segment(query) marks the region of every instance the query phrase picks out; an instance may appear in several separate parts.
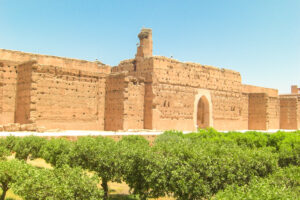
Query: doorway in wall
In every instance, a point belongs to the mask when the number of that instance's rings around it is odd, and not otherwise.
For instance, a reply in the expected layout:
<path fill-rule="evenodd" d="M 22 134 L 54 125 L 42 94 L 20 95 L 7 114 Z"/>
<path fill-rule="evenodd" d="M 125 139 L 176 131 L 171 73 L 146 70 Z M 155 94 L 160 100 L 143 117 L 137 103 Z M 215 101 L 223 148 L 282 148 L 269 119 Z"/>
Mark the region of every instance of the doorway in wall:
<path fill-rule="evenodd" d="M 209 103 L 206 97 L 204 96 L 203 96 L 199 99 L 197 107 L 197 127 L 200 128 L 205 128 L 209 127 L 209 118 L 210 120 L 209 111 Z"/>

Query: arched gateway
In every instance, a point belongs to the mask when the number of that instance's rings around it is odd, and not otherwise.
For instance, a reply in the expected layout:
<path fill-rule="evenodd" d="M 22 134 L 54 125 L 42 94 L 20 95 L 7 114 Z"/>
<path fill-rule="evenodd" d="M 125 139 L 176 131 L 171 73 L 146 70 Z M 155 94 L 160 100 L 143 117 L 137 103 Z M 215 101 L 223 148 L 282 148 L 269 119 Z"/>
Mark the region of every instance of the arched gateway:
<path fill-rule="evenodd" d="M 213 127 L 212 105 L 211 101 L 210 90 L 200 89 L 197 91 L 197 95 L 195 96 L 194 107 L 194 123 L 195 129 L 202 128 Z"/>
<path fill-rule="evenodd" d="M 209 104 L 207 98 L 204 96 L 203 96 L 199 99 L 197 109 L 197 127 L 200 128 L 206 128 L 210 126 L 209 121 Z"/>

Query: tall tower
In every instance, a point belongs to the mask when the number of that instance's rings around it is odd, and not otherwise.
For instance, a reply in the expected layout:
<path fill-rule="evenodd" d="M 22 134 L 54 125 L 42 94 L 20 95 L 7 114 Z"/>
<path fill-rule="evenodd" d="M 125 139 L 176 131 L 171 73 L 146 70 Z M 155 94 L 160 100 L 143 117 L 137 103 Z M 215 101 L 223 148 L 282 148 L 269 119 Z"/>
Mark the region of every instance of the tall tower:
<path fill-rule="evenodd" d="M 152 40 L 152 29 L 146 28 L 142 28 L 141 32 L 138 35 L 140 42 L 139 47 L 138 45 L 137 51 L 136 58 L 139 57 L 143 57 L 141 58 L 148 57 L 152 56 L 153 41 Z"/>
<path fill-rule="evenodd" d="M 300 88 L 299 89 L 297 85 L 292 85 L 291 88 L 291 93 L 294 94 L 299 94 Z"/>

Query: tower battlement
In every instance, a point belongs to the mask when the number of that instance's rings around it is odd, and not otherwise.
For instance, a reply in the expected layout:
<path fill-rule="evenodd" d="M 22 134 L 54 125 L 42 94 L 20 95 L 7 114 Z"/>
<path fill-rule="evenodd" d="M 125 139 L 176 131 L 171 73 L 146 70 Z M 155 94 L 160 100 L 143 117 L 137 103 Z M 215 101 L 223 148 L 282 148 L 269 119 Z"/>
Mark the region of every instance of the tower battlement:
<path fill-rule="evenodd" d="M 152 56 L 153 47 L 152 34 L 152 29 L 147 28 L 143 28 L 139 34 L 138 35 L 140 41 L 139 45 L 137 49 L 137 52 L 136 57 L 140 57 L 145 58 L 143 57 L 148 57 Z"/>

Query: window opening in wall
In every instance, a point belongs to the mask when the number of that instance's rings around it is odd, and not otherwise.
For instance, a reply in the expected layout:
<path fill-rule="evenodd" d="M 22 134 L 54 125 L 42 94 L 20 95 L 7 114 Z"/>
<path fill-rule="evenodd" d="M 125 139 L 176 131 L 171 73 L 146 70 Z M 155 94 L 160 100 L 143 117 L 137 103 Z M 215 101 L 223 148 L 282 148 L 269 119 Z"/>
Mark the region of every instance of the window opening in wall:
<path fill-rule="evenodd" d="M 166 103 L 167 103 L 165 100 L 163 106 L 166 107 Z"/>
<path fill-rule="evenodd" d="M 136 60 L 134 60 L 133 63 L 134 70 L 135 72 L 137 68 L 136 65 Z"/>

